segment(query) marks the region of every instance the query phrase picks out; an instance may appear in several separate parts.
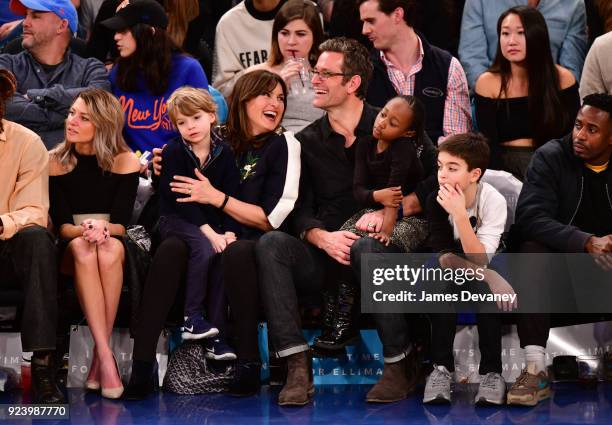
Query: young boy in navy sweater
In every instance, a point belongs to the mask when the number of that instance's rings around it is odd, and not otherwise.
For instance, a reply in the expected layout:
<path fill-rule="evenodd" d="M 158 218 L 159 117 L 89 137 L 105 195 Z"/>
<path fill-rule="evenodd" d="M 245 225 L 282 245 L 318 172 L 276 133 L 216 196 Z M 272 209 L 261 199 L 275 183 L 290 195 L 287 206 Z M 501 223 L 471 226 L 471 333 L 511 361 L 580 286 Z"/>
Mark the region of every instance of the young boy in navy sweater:
<path fill-rule="evenodd" d="M 217 207 L 189 202 L 178 202 L 179 194 L 171 190 L 170 184 L 176 175 L 196 178 L 195 169 L 207 177 L 211 184 L 232 197 L 238 192 L 239 174 L 232 151 L 211 129 L 216 120 L 216 105 L 209 93 L 202 89 L 183 87 L 176 90 L 168 100 L 168 115 L 181 135 L 166 147 L 164 154 L 164 166 L 160 179 L 160 215 L 159 228 L 162 238 L 177 237 L 188 245 L 190 252 L 187 270 L 184 315 L 182 330 L 182 339 L 193 340 L 206 338 L 207 357 L 219 360 L 232 360 L 237 357 L 224 340 L 224 331 L 227 308 L 222 281 L 220 262 L 220 254 L 226 246 L 236 240 L 239 225 L 222 211 L 224 206 Z M 204 319 L 203 312 L 204 303 L 208 321 Z"/>

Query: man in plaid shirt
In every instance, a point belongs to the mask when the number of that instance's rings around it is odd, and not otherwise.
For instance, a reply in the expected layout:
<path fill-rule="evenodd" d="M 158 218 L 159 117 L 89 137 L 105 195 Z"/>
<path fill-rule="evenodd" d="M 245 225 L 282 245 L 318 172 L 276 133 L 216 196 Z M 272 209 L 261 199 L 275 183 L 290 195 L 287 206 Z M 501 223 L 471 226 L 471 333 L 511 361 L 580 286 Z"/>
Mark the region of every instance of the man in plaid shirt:
<path fill-rule="evenodd" d="M 464 71 L 459 61 L 447 52 L 430 44 L 413 30 L 415 0 L 359 0 L 360 17 L 363 23 L 363 34 L 367 36 L 375 47 L 371 58 L 374 64 L 374 75 L 370 84 L 366 100 L 372 105 L 381 107 L 391 98 L 398 95 L 414 95 L 424 102 L 426 109 L 426 130 L 431 139 L 439 143 L 449 136 L 470 131 L 472 125 L 468 86 Z"/>

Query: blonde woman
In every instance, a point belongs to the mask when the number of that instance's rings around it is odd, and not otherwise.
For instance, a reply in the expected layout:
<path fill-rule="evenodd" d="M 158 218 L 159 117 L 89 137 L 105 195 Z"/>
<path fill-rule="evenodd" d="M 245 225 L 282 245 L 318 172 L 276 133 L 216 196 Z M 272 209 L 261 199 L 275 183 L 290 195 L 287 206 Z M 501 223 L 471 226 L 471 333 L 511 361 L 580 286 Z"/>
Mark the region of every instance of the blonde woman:
<path fill-rule="evenodd" d="M 111 93 L 98 89 L 85 90 L 76 98 L 69 111 L 65 126 L 65 140 L 50 152 L 49 170 L 50 178 L 50 212 L 54 225 L 66 247 L 62 258 L 61 271 L 73 275 L 80 304 L 95 342 L 92 362 L 85 387 L 92 390 L 101 390 L 102 396 L 108 398 L 119 398 L 124 390 L 109 343 L 122 286 L 125 251 L 121 239 L 131 215 L 138 184 L 139 161 L 129 149 L 122 137 L 124 114 L 118 101 Z"/>

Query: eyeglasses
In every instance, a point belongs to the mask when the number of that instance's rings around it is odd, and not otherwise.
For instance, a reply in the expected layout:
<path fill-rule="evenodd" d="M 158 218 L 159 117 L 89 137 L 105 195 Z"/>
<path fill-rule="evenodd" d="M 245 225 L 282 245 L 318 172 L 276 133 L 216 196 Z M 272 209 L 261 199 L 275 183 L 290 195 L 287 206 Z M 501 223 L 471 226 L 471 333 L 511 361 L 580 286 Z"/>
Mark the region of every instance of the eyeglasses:
<path fill-rule="evenodd" d="M 346 76 L 347 74 L 339 72 L 331 72 L 326 70 L 320 71 L 316 69 L 313 69 L 312 72 L 313 76 L 317 76 L 323 81 L 328 79 L 329 78 L 339 76 Z"/>

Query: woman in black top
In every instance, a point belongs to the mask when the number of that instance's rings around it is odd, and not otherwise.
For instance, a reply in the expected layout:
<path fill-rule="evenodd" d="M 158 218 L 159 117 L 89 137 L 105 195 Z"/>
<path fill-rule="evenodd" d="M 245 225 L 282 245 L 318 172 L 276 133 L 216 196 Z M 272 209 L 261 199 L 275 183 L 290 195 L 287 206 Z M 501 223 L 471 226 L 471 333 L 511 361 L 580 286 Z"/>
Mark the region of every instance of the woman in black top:
<path fill-rule="evenodd" d="M 63 273 L 73 274 L 79 300 L 95 343 L 92 362 L 86 384 L 87 389 L 100 390 L 103 397 L 116 398 L 121 396 L 123 388 L 109 342 L 118 306 L 123 279 L 124 247 L 120 239 L 125 233 L 125 227 L 130 219 L 138 185 L 140 163 L 129 149 L 122 138 L 123 114 L 119 101 L 108 92 L 98 89 L 89 89 L 81 93 L 70 108 L 66 122 L 65 140 L 50 152 L 50 215 L 61 240 L 67 243 L 61 266 Z"/>
<path fill-rule="evenodd" d="M 493 65 L 477 79 L 475 89 L 476 119 L 479 130 L 488 138 L 491 148 L 491 168 L 509 171 L 522 181 L 534 150 L 551 139 L 560 137 L 570 132 L 580 104 L 577 83 L 571 72 L 553 62 L 546 23 L 540 12 L 534 8 L 525 6 L 516 6 L 503 13 L 498 20 L 497 29 L 499 38 L 497 52 Z"/>
<path fill-rule="evenodd" d="M 196 202 L 219 208 L 241 224 L 241 239 L 228 245 L 222 255 L 223 278 L 230 308 L 229 339 L 239 359 L 236 381 L 231 388 L 232 393 L 240 395 L 254 394 L 258 389 L 260 369 L 257 341 L 257 329 L 259 313 L 259 300 L 254 248 L 256 240 L 267 231 L 279 229 L 293 208 L 297 198 L 300 174 L 300 144 L 291 133 L 282 134 L 279 129 L 285 109 L 287 88 L 281 77 L 268 71 L 261 70 L 243 75 L 235 84 L 227 124 L 218 132 L 234 151 L 240 173 L 240 184 L 237 197 L 227 196 L 212 185 L 203 175 L 196 179 L 180 176 L 172 185 L 175 192 L 186 196 L 180 202 Z M 155 254 L 146 284 L 135 334 L 132 374 L 126 397 L 133 399 L 145 398 L 154 388 L 154 364 L 156 343 L 179 288 L 187 259 L 187 253 L 183 243 L 171 238 L 164 241 Z"/>

